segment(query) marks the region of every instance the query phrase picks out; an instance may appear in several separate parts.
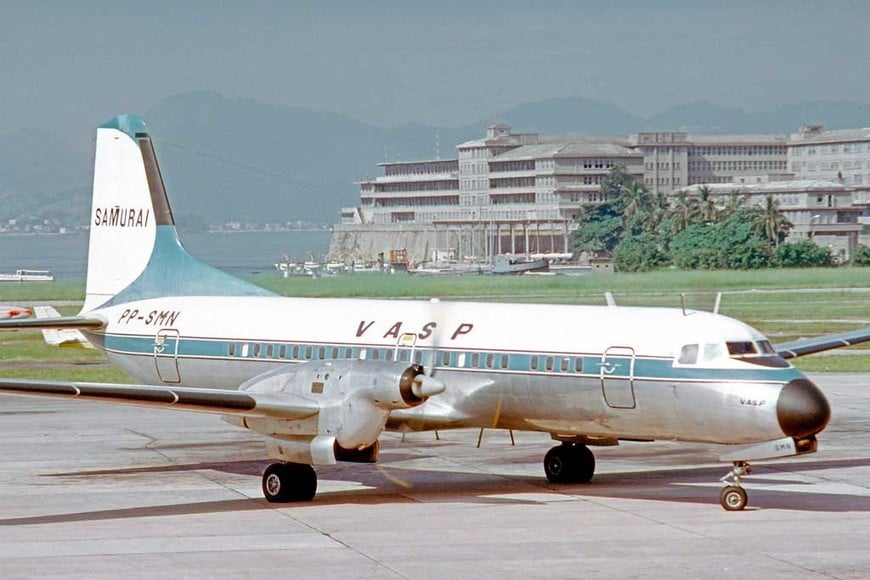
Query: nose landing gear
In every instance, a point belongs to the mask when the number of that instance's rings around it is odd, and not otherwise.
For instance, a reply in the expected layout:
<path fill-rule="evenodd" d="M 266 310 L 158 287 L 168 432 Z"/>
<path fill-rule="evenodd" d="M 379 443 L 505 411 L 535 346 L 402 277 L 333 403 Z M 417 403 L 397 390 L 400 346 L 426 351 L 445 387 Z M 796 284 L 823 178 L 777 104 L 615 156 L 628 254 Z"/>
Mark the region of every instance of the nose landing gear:
<path fill-rule="evenodd" d="M 738 511 L 742 510 L 746 507 L 748 500 L 747 494 L 740 481 L 741 477 L 751 474 L 751 467 L 747 461 L 733 461 L 733 469 L 719 480 L 727 485 L 720 491 L 720 503 L 725 510 L 730 511 Z"/>

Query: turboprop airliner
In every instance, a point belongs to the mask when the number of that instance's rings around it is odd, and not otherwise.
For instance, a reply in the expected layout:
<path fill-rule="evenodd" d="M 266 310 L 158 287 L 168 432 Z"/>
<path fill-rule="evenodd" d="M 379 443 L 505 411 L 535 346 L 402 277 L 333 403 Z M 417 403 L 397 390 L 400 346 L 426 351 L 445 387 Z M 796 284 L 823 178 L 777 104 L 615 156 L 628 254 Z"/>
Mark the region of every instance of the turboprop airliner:
<path fill-rule="evenodd" d="M 0 392 L 159 407 L 217 414 L 232 424 L 260 434 L 274 463 L 263 471 L 262 490 L 268 502 L 313 500 L 318 484 L 313 466 L 347 462 L 377 462 L 379 435 L 385 430 L 417 431 L 456 428 L 496 428 L 548 432 L 557 443 L 542 459 L 546 479 L 555 484 L 590 482 L 596 466 L 590 446 L 656 440 L 716 443 L 723 446 L 722 460 L 734 465 L 725 478 L 719 501 L 726 510 L 743 510 L 748 498 L 740 479 L 749 472 L 750 461 L 812 453 L 830 417 L 830 405 L 821 391 L 786 359 L 870 339 L 870 329 L 773 347 L 761 333 L 740 321 L 712 313 L 679 309 L 351 299 L 285 298 L 207 265 L 190 255 L 180 243 L 149 132 L 141 118 L 125 114 L 110 121 L 97 130 L 86 296 L 78 316 L 1 321 L 0 327 L 77 329 L 112 362 L 143 384 L 111 384 L 15 379 L 0 379 Z"/>

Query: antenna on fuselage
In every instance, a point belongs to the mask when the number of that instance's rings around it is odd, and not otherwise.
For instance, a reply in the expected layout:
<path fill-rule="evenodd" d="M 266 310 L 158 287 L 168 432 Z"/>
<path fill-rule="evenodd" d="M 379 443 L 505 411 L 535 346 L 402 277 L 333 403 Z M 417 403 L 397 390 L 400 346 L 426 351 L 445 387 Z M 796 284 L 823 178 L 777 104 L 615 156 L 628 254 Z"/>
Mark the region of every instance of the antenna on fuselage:
<path fill-rule="evenodd" d="M 716 298 L 713 311 L 714 314 L 718 314 L 720 306 L 722 296 L 722 292 L 718 292 Z"/>
<path fill-rule="evenodd" d="M 680 302 L 683 316 L 687 316 L 687 314 L 685 308 L 685 293 L 680 293 Z"/>
<path fill-rule="evenodd" d="M 606 301 L 607 306 L 610 307 L 616 307 L 617 305 L 613 295 L 610 291 L 606 291 L 604 294 Z"/>

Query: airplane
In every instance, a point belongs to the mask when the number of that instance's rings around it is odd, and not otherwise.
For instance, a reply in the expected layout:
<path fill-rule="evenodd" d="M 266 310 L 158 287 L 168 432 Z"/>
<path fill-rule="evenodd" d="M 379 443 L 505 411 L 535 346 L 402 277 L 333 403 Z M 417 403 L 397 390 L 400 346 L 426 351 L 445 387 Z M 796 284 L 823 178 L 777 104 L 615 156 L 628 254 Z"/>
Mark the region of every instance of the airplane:
<path fill-rule="evenodd" d="M 27 308 L 23 307 L 7 305 L 0 305 L 0 320 L 25 318 L 33 316 L 33 311 Z"/>
<path fill-rule="evenodd" d="M 428 431 L 455 428 L 494 428 L 547 432 L 557 444 L 542 459 L 546 479 L 553 484 L 586 483 L 595 475 L 595 457 L 588 447 L 630 441 L 664 440 L 721 444 L 731 471 L 722 478 L 720 505 L 731 512 L 744 509 L 748 498 L 740 479 L 750 472 L 750 461 L 816 452 L 818 435 L 830 421 L 830 406 L 822 391 L 787 360 L 794 357 L 870 340 L 870 329 L 797 341 L 774 348 L 761 332 L 739 321 L 715 313 L 672 308 L 597 306 L 283 297 L 203 263 L 188 253 L 180 242 L 150 134 L 141 118 L 122 114 L 97 129 L 85 302 L 78 316 L 0 321 L 0 328 L 77 329 L 113 363 L 143 384 L 96 383 L 0 378 L 0 392 L 129 404 L 217 414 L 233 425 L 261 434 L 273 462 L 262 474 L 262 491 L 269 502 L 309 501 L 316 497 L 317 477 L 313 466 L 347 462 L 376 462 L 382 431 Z"/>

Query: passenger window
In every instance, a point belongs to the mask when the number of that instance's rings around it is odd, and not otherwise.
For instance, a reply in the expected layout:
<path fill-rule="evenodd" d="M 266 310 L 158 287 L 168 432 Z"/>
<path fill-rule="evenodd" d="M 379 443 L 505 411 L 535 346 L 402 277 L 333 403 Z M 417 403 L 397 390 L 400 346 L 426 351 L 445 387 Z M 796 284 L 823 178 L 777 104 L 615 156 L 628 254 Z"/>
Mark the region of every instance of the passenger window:
<path fill-rule="evenodd" d="M 576 357 L 574 363 L 574 368 L 575 372 L 579 373 L 582 372 L 582 357 Z"/>
<path fill-rule="evenodd" d="M 386 349 L 384 353 L 384 360 L 390 361 L 393 360 L 393 356 L 394 352 L 392 349 Z"/>
<path fill-rule="evenodd" d="M 446 367 L 450 365 L 450 353 L 446 351 L 442 353 L 441 360 L 441 365 Z"/>
<path fill-rule="evenodd" d="M 305 349 L 305 359 L 310 360 L 312 357 L 312 350 L 313 352 L 312 346 L 306 346 Z"/>
<path fill-rule="evenodd" d="M 243 357 L 247 357 L 249 352 L 249 344 L 246 343 L 242 345 L 241 350 L 241 356 Z"/>
<path fill-rule="evenodd" d="M 236 347 L 235 343 L 229 343 L 228 346 L 228 354 L 229 356 L 233 356 L 235 355 Z"/>
<path fill-rule="evenodd" d="M 569 370 L 570 366 L 570 358 L 568 357 L 563 357 L 561 361 L 561 370 L 562 372 L 566 372 Z"/>
<path fill-rule="evenodd" d="M 334 359 L 338 359 L 339 357 L 339 351 L 338 347 L 333 347 L 332 349 L 331 358 Z"/>
<path fill-rule="evenodd" d="M 457 368 L 461 368 L 465 367 L 466 359 L 466 353 L 458 353 L 456 359 L 456 366 Z"/>
<path fill-rule="evenodd" d="M 366 360 L 367 356 L 367 349 L 363 348 L 362 347 L 359 351 L 359 360 Z"/>
<path fill-rule="evenodd" d="M 539 362 L 538 357 L 537 355 L 533 355 L 530 360 L 530 369 L 533 370 L 537 370 L 538 368 Z"/>
<path fill-rule="evenodd" d="M 552 371 L 554 367 L 554 357 L 550 356 L 547 356 L 545 360 L 546 370 L 548 371 Z"/>
<path fill-rule="evenodd" d="M 678 363 L 683 364 L 696 364 L 698 355 L 698 344 L 690 344 L 682 347 L 678 360 Z"/>
<path fill-rule="evenodd" d="M 372 349 L 371 356 L 371 360 L 379 360 L 380 358 L 380 349 L 374 348 L 376 349 Z"/>
<path fill-rule="evenodd" d="M 279 358 L 284 359 L 286 358 L 286 345 L 281 345 L 279 348 Z"/>
<path fill-rule="evenodd" d="M 471 366 L 474 368 L 478 368 L 479 366 L 480 361 L 480 357 L 479 353 L 474 352 L 472 355 L 471 362 Z"/>
<path fill-rule="evenodd" d="M 492 369 L 494 366 L 495 359 L 495 355 L 490 353 L 486 355 L 486 367 Z"/>
<path fill-rule="evenodd" d="M 266 350 L 266 358 L 273 358 L 273 344 L 268 344 Z"/>
<path fill-rule="evenodd" d="M 292 352 L 291 357 L 293 359 L 299 359 L 299 346 L 295 344 L 292 348 Z"/>
<path fill-rule="evenodd" d="M 705 344 L 704 346 L 702 360 L 705 362 L 715 361 L 726 357 L 725 349 L 723 344 L 716 343 L 714 344 Z"/>
<path fill-rule="evenodd" d="M 507 369 L 509 365 L 509 358 L 507 354 L 501 356 L 501 360 L 500 365 L 502 369 Z"/>
<path fill-rule="evenodd" d="M 259 357 L 261 350 L 261 346 L 259 343 L 255 343 L 257 344 L 254 344 L 253 352 L 253 356 L 255 357 Z"/>
<path fill-rule="evenodd" d="M 325 347 L 320 346 L 322 347 L 319 347 L 317 352 L 318 354 L 318 359 L 322 361 L 325 357 Z"/>

